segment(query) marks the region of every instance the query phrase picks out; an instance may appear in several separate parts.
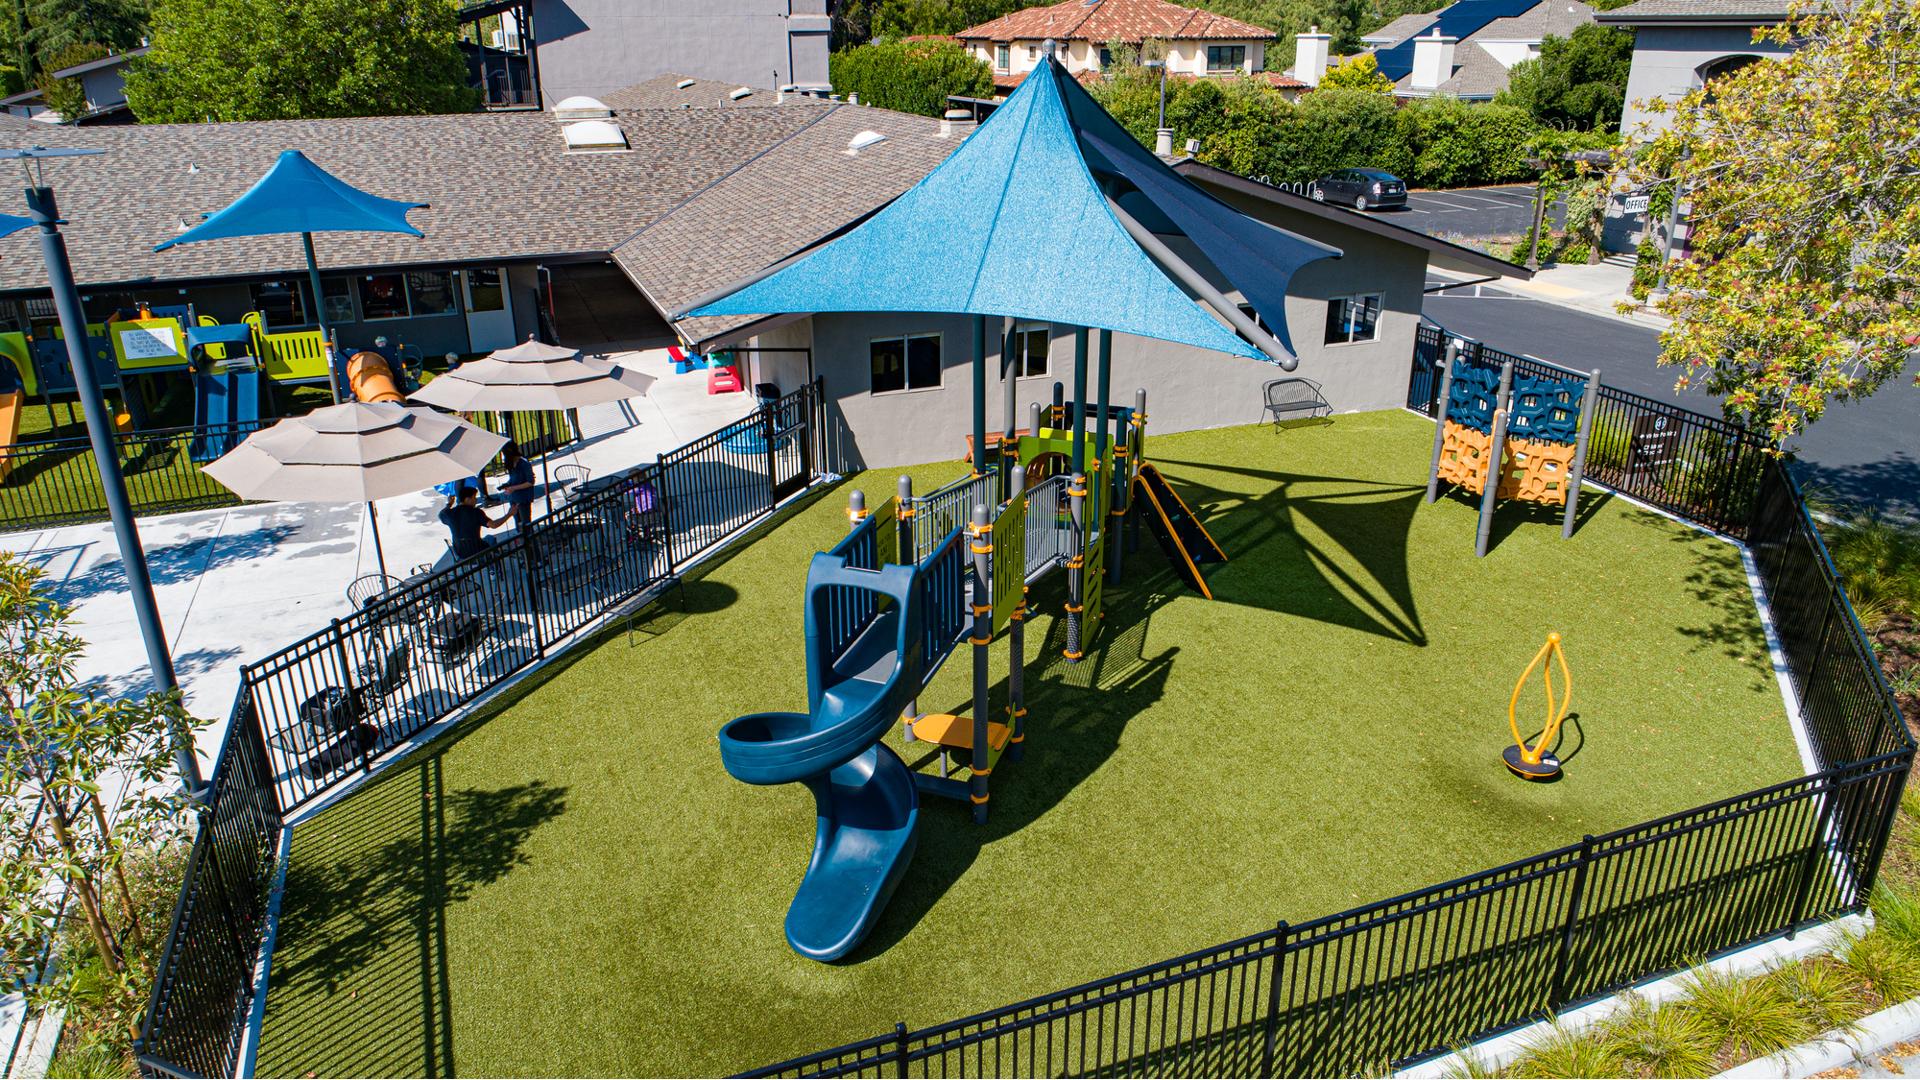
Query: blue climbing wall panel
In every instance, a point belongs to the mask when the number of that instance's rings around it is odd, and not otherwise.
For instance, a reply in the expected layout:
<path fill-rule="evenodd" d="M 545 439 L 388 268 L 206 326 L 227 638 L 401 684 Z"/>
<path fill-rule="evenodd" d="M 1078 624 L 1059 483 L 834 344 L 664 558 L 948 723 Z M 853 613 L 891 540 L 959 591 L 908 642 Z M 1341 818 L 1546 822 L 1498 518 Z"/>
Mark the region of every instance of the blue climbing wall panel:
<path fill-rule="evenodd" d="M 1446 419 L 1485 434 L 1491 434 L 1493 414 L 1496 408 L 1499 377 L 1499 370 L 1456 361 L 1449 396 Z"/>
<path fill-rule="evenodd" d="M 1541 377 L 1527 377 L 1516 374 L 1513 381 L 1509 430 L 1514 437 L 1544 442 L 1571 444 L 1576 441 L 1581 400 L 1587 382 L 1583 379 L 1553 379 Z"/>

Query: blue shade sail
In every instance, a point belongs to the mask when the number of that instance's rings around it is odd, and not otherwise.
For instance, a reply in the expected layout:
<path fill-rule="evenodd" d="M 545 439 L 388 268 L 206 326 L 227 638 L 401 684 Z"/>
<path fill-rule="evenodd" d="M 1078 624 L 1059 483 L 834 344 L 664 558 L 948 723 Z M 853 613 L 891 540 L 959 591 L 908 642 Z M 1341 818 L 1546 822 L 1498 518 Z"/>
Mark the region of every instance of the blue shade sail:
<path fill-rule="evenodd" d="M 0 237 L 8 236 L 31 226 L 35 223 L 29 218 L 0 213 Z"/>
<path fill-rule="evenodd" d="M 972 314 L 1104 329 L 1256 359 L 1265 357 L 1199 306 L 1154 263 L 1116 219 L 1088 166 L 1062 88 L 1070 78 L 1051 60 L 1032 73 L 975 133 L 921 181 L 860 226 L 756 282 L 685 314 L 695 316 L 881 311 Z"/>
<path fill-rule="evenodd" d="M 428 204 L 387 199 L 354 188 L 317 166 L 298 150 L 283 151 L 269 172 L 230 205 L 179 236 L 155 246 L 155 252 L 180 244 L 235 237 L 326 232 L 384 232 L 425 235 L 405 219 L 408 212 Z"/>
<path fill-rule="evenodd" d="M 1405 40 L 1375 53 L 1378 70 L 1389 79 L 1396 82 L 1412 73 L 1415 38 L 1431 35 L 1436 28 L 1441 35 L 1462 41 L 1498 19 L 1515 17 L 1533 9 L 1542 0 L 1460 0 L 1436 14 L 1433 21 Z"/>
<path fill-rule="evenodd" d="M 1160 217 L 1187 237 L 1259 314 L 1273 336 L 1291 353 L 1295 352 L 1284 313 L 1289 282 L 1299 268 L 1316 260 L 1340 257 L 1342 251 L 1240 213 L 1181 176 L 1134 140 L 1080 85 L 1064 79 L 1062 89 L 1089 165 L 1110 191 L 1134 190 L 1159 213 L 1152 218 L 1132 211 L 1128 194 L 1116 198 L 1128 212 L 1157 232 L 1163 231 L 1153 220 Z"/>

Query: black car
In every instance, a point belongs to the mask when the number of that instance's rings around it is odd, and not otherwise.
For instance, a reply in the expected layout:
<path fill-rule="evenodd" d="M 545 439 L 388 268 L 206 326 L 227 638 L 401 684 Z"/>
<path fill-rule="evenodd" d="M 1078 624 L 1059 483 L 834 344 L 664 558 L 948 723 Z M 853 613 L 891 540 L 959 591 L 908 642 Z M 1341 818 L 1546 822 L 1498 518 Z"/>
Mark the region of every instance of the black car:
<path fill-rule="evenodd" d="M 1392 207 L 1403 208 L 1407 205 L 1406 185 L 1397 177 L 1378 169 L 1349 169 L 1337 171 L 1318 181 L 1312 190 L 1315 200 L 1349 204 L 1360 211 Z"/>

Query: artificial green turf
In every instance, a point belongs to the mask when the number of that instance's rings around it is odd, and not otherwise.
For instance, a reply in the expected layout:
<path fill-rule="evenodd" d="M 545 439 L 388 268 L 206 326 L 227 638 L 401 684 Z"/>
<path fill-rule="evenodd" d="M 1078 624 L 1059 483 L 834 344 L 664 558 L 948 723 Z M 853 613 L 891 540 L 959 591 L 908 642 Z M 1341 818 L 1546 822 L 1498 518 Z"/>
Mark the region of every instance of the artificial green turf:
<path fill-rule="evenodd" d="M 1735 547 L 1593 491 L 1577 537 L 1517 506 L 1500 516 L 1490 557 L 1473 558 L 1474 508 L 1457 498 L 1421 505 L 1432 426 L 1399 412 L 1339 417 L 1323 425 L 1150 436 L 1147 449 L 1233 559 L 1208 571 L 1214 602 L 1185 591 L 1147 536 L 1088 661 L 1068 667 L 1051 617 L 1033 623 L 1027 757 L 995 770 L 990 824 L 976 828 L 962 805 L 923 799 L 919 854 L 873 936 L 846 964 L 820 966 L 787 950 L 781 923 L 813 842 L 812 800 L 799 785 L 760 789 L 730 780 L 720 765 L 713 732 L 742 712 L 805 707 L 800 602 L 808 555 L 843 535 L 845 490 L 833 490 L 688 586 L 689 613 L 659 612 L 631 646 L 617 634 L 296 831 L 258 1066 L 261 1074 L 709 1074 L 741 1069 L 893 1028 L 931 1024 L 1259 930 L 1284 917 L 1296 923 L 1797 774 L 1798 762 Z M 1499 763 L 1511 685 L 1550 629 L 1564 634 L 1575 681 L 1562 782 L 1529 786 Z M 963 706 L 970 670 L 963 651 L 921 699 L 928 710 Z M 959 473 L 947 465 L 910 469 L 922 491 Z M 893 470 L 853 478 L 875 498 L 893 489 Z M 995 645 L 996 702 L 1005 678 L 1004 642 Z"/>

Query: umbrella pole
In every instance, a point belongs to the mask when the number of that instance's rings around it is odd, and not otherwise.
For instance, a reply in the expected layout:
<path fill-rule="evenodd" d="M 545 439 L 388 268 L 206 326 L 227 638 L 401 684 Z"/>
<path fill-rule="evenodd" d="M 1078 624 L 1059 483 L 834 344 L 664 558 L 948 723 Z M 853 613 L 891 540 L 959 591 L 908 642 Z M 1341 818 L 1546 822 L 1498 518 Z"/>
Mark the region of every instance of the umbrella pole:
<path fill-rule="evenodd" d="M 377 564 L 380 572 L 384 577 L 388 574 L 384 560 L 384 553 L 378 525 L 377 510 L 373 502 L 369 501 L 366 505 L 368 510 L 370 524 L 376 551 Z"/>
<path fill-rule="evenodd" d="M 546 513 L 550 516 L 553 510 L 552 501 L 552 487 L 550 479 L 549 464 L 550 455 L 553 448 L 553 435 L 550 412 L 542 411 L 543 436 L 547 438 L 547 442 L 543 444 L 542 471 Z"/>
<path fill-rule="evenodd" d="M 319 275 L 315 250 L 311 232 L 303 232 L 302 237 L 306 259 L 310 289 L 315 307 L 315 322 L 319 329 L 323 354 L 327 367 L 329 383 L 334 403 L 339 404 L 347 399 L 342 384 L 342 377 L 335 360 L 333 342 L 325 316 L 325 300 L 322 283 Z"/>

